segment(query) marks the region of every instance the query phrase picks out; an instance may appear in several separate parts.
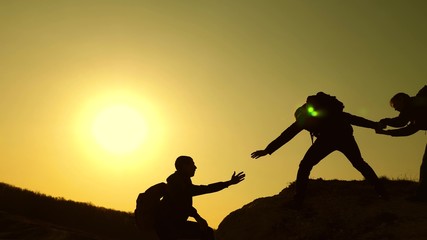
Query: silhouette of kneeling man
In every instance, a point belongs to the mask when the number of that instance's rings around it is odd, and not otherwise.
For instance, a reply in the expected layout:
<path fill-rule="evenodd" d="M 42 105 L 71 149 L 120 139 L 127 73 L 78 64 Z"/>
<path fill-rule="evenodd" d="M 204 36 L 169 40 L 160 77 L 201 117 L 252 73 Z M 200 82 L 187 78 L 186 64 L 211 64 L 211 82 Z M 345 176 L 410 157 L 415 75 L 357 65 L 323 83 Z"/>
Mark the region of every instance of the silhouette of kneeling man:
<path fill-rule="evenodd" d="M 161 207 L 159 215 L 159 219 L 156 225 L 156 230 L 161 240 L 193 239 L 208 240 L 215 240 L 213 229 L 209 227 L 207 221 L 201 217 L 193 206 L 192 201 L 193 196 L 216 192 L 238 183 L 244 180 L 245 174 L 241 172 L 237 174 L 234 172 L 230 180 L 225 182 L 219 182 L 206 185 L 194 185 L 191 180 L 194 175 L 197 168 L 192 158 L 188 156 L 181 156 L 176 159 L 175 166 L 176 172 L 171 175 L 167 178 L 167 188 L 166 193 L 161 202 Z M 193 217 L 197 222 L 187 221 L 188 217 Z"/>

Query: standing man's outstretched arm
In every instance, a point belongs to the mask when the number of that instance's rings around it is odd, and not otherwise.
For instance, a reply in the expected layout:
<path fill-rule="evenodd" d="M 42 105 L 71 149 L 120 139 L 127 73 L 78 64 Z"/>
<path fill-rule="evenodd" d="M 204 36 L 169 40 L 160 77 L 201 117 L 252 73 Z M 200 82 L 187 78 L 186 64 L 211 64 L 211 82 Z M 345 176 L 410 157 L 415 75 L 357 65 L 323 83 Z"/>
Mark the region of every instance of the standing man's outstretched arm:
<path fill-rule="evenodd" d="M 281 133 L 281 135 L 274 140 L 263 150 L 258 150 L 252 153 L 251 156 L 252 158 L 257 159 L 264 156 L 268 154 L 272 155 L 271 154 L 284 145 L 288 142 L 300 132 L 303 130 L 297 123 L 298 122 L 294 122 L 293 124 L 288 127 L 285 131 Z"/>

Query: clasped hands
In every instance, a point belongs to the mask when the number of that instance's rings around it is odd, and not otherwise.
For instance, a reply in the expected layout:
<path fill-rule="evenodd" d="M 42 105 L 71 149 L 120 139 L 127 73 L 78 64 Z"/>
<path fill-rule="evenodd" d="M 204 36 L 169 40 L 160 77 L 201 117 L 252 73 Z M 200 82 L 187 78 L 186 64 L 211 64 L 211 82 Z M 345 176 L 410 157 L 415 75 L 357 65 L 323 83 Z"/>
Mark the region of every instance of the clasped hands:
<path fill-rule="evenodd" d="M 385 130 L 387 126 L 386 122 L 385 124 L 385 119 L 380 120 L 377 124 L 376 129 L 375 127 L 375 132 L 378 134 L 383 134 L 388 135 L 387 132 L 387 130 Z"/>

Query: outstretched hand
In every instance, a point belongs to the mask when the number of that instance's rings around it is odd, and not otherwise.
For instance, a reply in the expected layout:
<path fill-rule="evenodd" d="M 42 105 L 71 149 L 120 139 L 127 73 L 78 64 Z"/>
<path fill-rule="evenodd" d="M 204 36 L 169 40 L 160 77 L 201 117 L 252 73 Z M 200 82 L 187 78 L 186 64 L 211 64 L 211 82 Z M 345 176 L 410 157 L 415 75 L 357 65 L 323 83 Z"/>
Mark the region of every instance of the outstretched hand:
<path fill-rule="evenodd" d="M 243 172 L 239 172 L 236 176 L 236 172 L 234 172 L 232 176 L 230 182 L 229 180 L 230 185 L 233 185 L 238 183 L 244 180 L 245 178 L 245 173 Z"/>
<path fill-rule="evenodd" d="M 258 150 L 256 151 L 251 154 L 251 156 L 252 158 L 257 159 L 264 156 L 268 154 L 265 150 Z"/>

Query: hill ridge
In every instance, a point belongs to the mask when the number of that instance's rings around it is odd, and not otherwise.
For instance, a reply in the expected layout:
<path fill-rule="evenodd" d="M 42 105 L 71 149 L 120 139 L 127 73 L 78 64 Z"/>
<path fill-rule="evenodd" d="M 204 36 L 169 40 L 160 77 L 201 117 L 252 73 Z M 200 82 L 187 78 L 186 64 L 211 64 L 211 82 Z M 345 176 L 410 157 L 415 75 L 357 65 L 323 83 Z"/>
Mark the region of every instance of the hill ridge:
<path fill-rule="evenodd" d="M 389 240 L 416 240 L 427 239 L 427 203 L 408 202 L 407 197 L 414 193 L 417 186 L 416 182 L 403 180 L 392 180 L 382 179 L 386 188 L 390 194 L 390 200 L 380 199 L 370 185 L 364 181 L 358 181 L 326 180 L 318 179 L 310 181 L 307 198 L 302 209 L 294 209 L 288 204 L 292 199 L 295 188 L 294 183 L 284 189 L 277 195 L 255 199 L 241 208 L 229 214 L 220 224 L 216 233 L 219 240 L 333 240 L 376 240 L 380 239 Z"/>
<path fill-rule="evenodd" d="M 0 239 L 103 239 L 107 240 L 122 239 L 138 239 L 138 231 L 134 224 L 132 213 L 119 211 L 102 207 L 95 206 L 89 203 L 78 202 L 62 198 L 54 197 L 24 189 L 0 182 L 0 223 L 2 227 L 0 230 Z"/>

